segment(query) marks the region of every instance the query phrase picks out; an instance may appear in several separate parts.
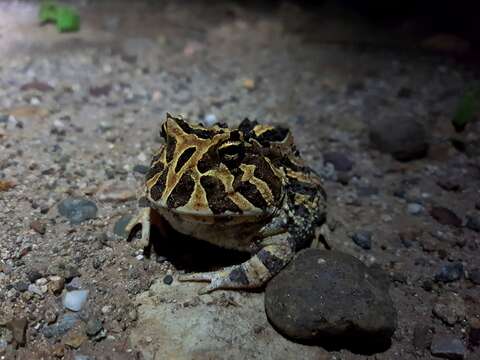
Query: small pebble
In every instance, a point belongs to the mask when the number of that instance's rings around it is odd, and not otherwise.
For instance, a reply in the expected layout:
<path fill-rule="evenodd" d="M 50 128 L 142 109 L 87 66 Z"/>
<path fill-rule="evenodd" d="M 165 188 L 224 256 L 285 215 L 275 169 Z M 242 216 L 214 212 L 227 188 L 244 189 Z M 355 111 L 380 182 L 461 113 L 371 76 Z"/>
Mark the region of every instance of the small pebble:
<path fill-rule="evenodd" d="M 68 292 L 67 293 L 63 300 L 63 305 L 68 309 L 72 311 L 79 311 L 82 309 L 86 302 L 88 297 L 89 291 L 87 290 L 76 290 Z"/>
<path fill-rule="evenodd" d="M 475 268 L 471 270 L 470 269 L 468 277 L 470 281 L 476 285 L 480 285 L 480 268 Z"/>
<path fill-rule="evenodd" d="M 86 332 L 88 336 L 92 337 L 98 334 L 103 328 L 102 322 L 98 319 L 90 319 L 87 321 L 86 328 Z"/>
<path fill-rule="evenodd" d="M 204 116 L 203 120 L 206 126 L 209 127 L 213 125 L 213 124 L 217 122 L 217 118 L 215 114 L 208 114 Z"/>
<path fill-rule="evenodd" d="M 480 232 L 480 217 L 468 216 L 467 217 L 466 227 L 471 230 L 476 232 Z"/>
<path fill-rule="evenodd" d="M 417 203 L 409 203 L 407 206 L 407 210 L 409 214 L 414 215 L 419 215 L 423 210 L 423 206 Z"/>
<path fill-rule="evenodd" d="M 462 224 L 462 220 L 451 210 L 447 208 L 443 207 L 433 207 L 430 211 L 430 215 L 439 223 L 443 225 L 449 225 L 457 227 L 460 227 Z"/>
<path fill-rule="evenodd" d="M 171 285 L 173 281 L 173 277 L 170 275 L 166 275 L 163 279 L 163 283 L 167 285 Z"/>
<path fill-rule="evenodd" d="M 324 163 L 331 163 L 334 167 L 336 171 L 347 172 L 353 169 L 354 164 L 352 160 L 344 154 L 339 152 L 329 152 L 324 154 L 323 155 Z"/>
<path fill-rule="evenodd" d="M 149 167 L 145 165 L 141 164 L 136 164 L 133 168 L 133 172 L 138 173 L 144 175 L 149 171 Z"/>
<path fill-rule="evenodd" d="M 461 279 L 463 275 L 464 269 L 462 263 L 456 262 L 458 263 L 445 264 L 447 265 L 442 266 L 435 276 L 435 281 L 440 282 L 447 283 L 457 281 Z"/>
<path fill-rule="evenodd" d="M 46 231 L 46 225 L 40 221 L 39 220 L 35 220 L 30 223 L 30 228 L 42 235 L 44 235 Z"/>
<path fill-rule="evenodd" d="M 371 249 L 371 244 L 372 236 L 371 232 L 363 230 L 360 230 L 353 235 L 352 238 L 355 244 L 362 248 L 362 249 L 369 250 Z"/>

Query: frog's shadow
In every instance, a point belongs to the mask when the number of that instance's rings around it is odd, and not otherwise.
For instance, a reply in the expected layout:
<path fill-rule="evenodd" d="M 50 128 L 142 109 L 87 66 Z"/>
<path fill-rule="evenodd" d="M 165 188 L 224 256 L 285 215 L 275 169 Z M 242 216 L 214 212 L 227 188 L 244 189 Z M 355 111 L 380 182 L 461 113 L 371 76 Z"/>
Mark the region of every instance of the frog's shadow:
<path fill-rule="evenodd" d="M 226 249 L 210 244 L 209 243 L 180 233 L 171 228 L 167 229 L 168 237 L 163 236 L 157 227 L 153 225 L 151 229 L 151 244 L 144 252 L 145 256 L 151 258 L 155 256 L 159 259 L 166 259 L 178 270 L 183 270 L 187 272 L 200 272 L 217 270 L 221 268 L 241 263 L 248 260 L 253 255 L 249 253 Z"/>

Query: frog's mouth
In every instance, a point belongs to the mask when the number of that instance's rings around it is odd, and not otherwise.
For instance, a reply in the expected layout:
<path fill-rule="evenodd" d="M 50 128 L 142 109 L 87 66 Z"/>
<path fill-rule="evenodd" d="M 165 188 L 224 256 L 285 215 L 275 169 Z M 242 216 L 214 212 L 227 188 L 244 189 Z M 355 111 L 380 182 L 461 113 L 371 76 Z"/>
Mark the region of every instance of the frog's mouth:
<path fill-rule="evenodd" d="M 225 223 L 232 224 L 260 222 L 264 219 L 268 219 L 274 216 L 278 210 L 277 208 L 270 208 L 246 211 L 241 213 L 237 213 L 229 211 L 225 211 L 224 213 L 218 214 L 213 213 L 210 209 L 204 209 L 197 211 L 195 211 L 190 208 L 184 208 L 180 207 L 174 209 L 160 208 L 159 211 L 165 218 L 173 217 L 191 223 L 198 223 L 209 224 L 214 223 L 218 224 Z"/>

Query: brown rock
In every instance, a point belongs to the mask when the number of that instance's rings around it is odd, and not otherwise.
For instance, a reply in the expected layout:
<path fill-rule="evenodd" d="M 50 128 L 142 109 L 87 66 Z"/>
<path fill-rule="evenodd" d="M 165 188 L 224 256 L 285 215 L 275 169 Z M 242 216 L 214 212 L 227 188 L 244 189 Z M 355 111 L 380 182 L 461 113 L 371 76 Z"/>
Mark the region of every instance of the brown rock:
<path fill-rule="evenodd" d="M 15 183 L 13 181 L 5 180 L 0 180 L 0 192 L 8 191 L 14 187 L 15 187 Z"/>
<path fill-rule="evenodd" d="M 65 281 L 63 277 L 54 275 L 56 276 L 51 276 L 49 277 L 48 290 L 54 294 L 57 295 L 61 293 L 64 287 Z"/>
<path fill-rule="evenodd" d="M 88 339 L 86 335 L 78 329 L 76 329 L 68 333 L 64 339 L 64 344 L 72 348 L 77 349 Z"/>
<path fill-rule="evenodd" d="M 26 332 L 28 323 L 26 318 L 17 318 L 19 319 L 14 319 L 7 323 L 6 326 L 8 329 L 12 331 L 14 341 L 15 341 L 17 345 L 22 346 L 26 345 Z"/>
<path fill-rule="evenodd" d="M 35 91 L 43 92 L 52 91 L 53 89 L 53 87 L 46 83 L 38 81 L 32 81 L 21 86 L 20 90 L 24 91 L 37 90 Z"/>
<path fill-rule="evenodd" d="M 42 235 L 44 235 L 46 231 L 46 225 L 42 222 L 38 220 L 35 220 L 30 223 L 31 230 L 32 229 Z"/>
<path fill-rule="evenodd" d="M 430 211 L 430 215 L 438 222 L 443 225 L 448 225 L 457 227 L 461 227 L 462 223 L 462 220 L 451 210 L 447 208 L 443 207 L 433 207 Z"/>

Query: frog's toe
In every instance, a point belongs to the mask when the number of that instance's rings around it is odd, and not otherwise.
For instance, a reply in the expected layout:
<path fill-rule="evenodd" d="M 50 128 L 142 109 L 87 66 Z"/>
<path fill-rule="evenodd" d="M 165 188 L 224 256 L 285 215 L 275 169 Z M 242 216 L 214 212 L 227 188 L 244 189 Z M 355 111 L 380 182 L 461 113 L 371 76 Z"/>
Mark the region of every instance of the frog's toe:
<path fill-rule="evenodd" d="M 209 293 L 219 289 L 234 289 L 249 288 L 249 281 L 242 267 L 240 266 L 234 266 L 234 267 L 212 272 L 194 273 L 180 276 L 178 281 L 209 282 L 211 283 L 206 286 L 199 291 L 200 295 Z"/>
<path fill-rule="evenodd" d="M 190 282 L 188 281 L 195 282 L 207 282 L 211 281 L 213 277 L 215 272 L 204 272 L 200 273 L 193 273 L 179 276 L 178 280 L 182 282 Z"/>

